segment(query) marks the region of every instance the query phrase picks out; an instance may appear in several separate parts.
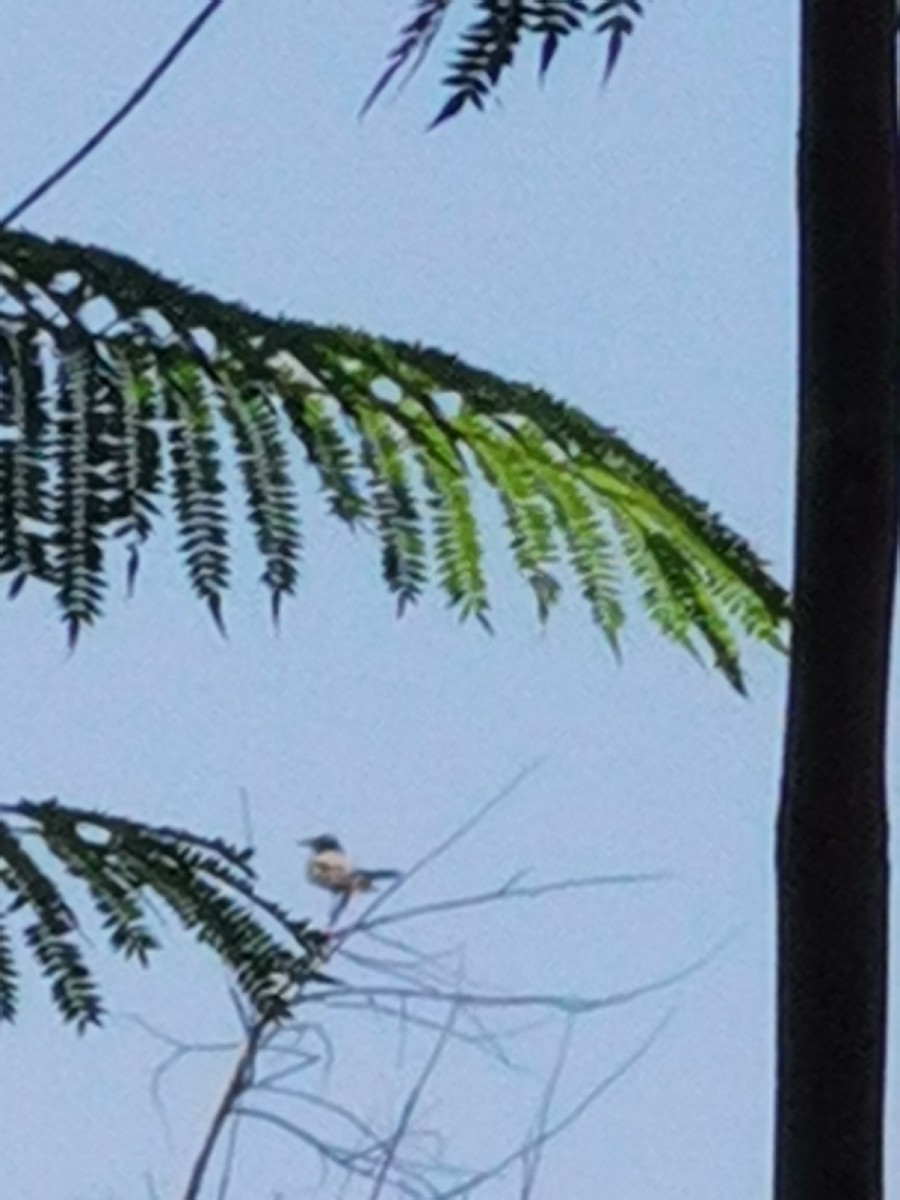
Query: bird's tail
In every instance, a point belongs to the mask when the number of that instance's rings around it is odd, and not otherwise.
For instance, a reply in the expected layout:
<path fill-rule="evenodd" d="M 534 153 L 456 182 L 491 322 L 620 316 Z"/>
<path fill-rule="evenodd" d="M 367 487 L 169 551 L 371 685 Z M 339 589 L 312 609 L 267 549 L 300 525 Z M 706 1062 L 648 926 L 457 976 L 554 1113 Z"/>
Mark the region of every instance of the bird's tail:
<path fill-rule="evenodd" d="M 354 882 L 357 890 L 368 890 L 375 884 L 381 881 L 398 878 L 402 872 L 395 870 L 358 870 L 354 872 Z"/>

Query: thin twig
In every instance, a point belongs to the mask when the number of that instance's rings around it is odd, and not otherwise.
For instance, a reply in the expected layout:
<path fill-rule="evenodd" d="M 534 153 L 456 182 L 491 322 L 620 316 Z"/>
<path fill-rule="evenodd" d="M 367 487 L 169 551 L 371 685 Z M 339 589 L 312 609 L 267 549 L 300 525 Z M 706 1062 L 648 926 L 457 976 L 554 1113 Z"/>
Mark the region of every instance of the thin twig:
<path fill-rule="evenodd" d="M 170 1048 L 170 1052 L 153 1070 L 150 1083 L 151 1100 L 164 1134 L 165 1139 L 170 1148 L 174 1143 L 171 1125 L 162 1091 L 164 1077 L 182 1060 L 195 1054 L 208 1053 L 220 1053 L 234 1051 L 238 1043 L 233 1040 L 226 1042 L 196 1043 L 187 1043 L 163 1031 L 138 1014 L 128 1012 L 116 1015 L 115 1020 L 133 1023 L 156 1040 L 160 1041 Z"/>
<path fill-rule="evenodd" d="M 672 1019 L 675 1011 L 672 1007 L 654 1027 L 637 1049 L 616 1068 L 607 1075 L 562 1117 L 553 1125 L 546 1128 L 528 1140 L 524 1144 L 491 1167 L 472 1175 L 458 1186 L 440 1193 L 434 1200 L 453 1200 L 457 1197 L 468 1197 L 473 1190 L 489 1180 L 503 1174 L 509 1167 L 557 1136 L 577 1121 L 587 1109 L 643 1058 L 656 1042 Z"/>
<path fill-rule="evenodd" d="M 371 1179 L 375 1173 L 374 1165 L 365 1163 L 365 1159 L 369 1156 L 373 1147 L 359 1152 L 350 1151 L 326 1142 L 279 1114 L 261 1109 L 250 1108 L 239 1104 L 234 1111 L 235 1117 L 249 1117 L 272 1125 L 289 1134 L 316 1151 L 325 1163 L 332 1163 L 345 1171 Z M 413 1197 L 421 1196 L 420 1192 L 401 1179 L 395 1179 L 392 1184 L 398 1191 Z M 433 1195 L 437 1189 L 429 1189 Z"/>
<path fill-rule="evenodd" d="M 358 928 L 370 922 L 372 915 L 398 891 L 466 836 L 485 819 L 496 808 L 512 795 L 523 781 L 535 772 L 542 763 L 543 759 L 537 759 L 517 773 L 510 782 L 494 795 L 440 843 L 424 855 L 373 899 L 356 923 L 336 935 L 335 940 L 343 942 Z"/>
<path fill-rule="evenodd" d="M 452 1035 L 455 1040 L 476 1050 L 509 1070 L 524 1074 L 527 1070 L 508 1056 L 499 1045 L 501 1040 L 511 1041 L 542 1027 L 553 1018 L 548 1017 L 523 1024 L 506 1032 L 486 1034 L 480 1030 L 471 1034 L 455 1028 Z M 370 997 L 354 1001 L 352 995 L 330 1006 L 344 1011 L 357 1010 L 394 1019 L 399 1023 L 432 1031 L 439 1031 L 444 1026 L 442 1021 L 410 1012 L 407 1007 L 408 1001 L 394 1006 Z"/>
<path fill-rule="evenodd" d="M 364 916 L 354 927 L 354 931 L 365 932 L 388 925 L 445 912 L 484 905 L 500 900 L 531 899 L 554 893 L 570 890 L 617 885 L 631 885 L 662 881 L 672 877 L 666 872 L 600 875 L 529 886 L 517 886 L 514 879 L 496 889 L 466 896 L 436 901 L 402 910 L 369 920 Z"/>
<path fill-rule="evenodd" d="M 408 1129 L 425 1087 L 433 1074 L 450 1038 L 458 1011 L 457 1007 L 451 1007 L 447 1019 L 429 1057 L 408 1096 L 395 1129 L 390 1138 L 387 1149 L 372 1189 L 370 1200 L 379 1200 L 399 1146 Z"/>
<path fill-rule="evenodd" d="M 703 955 L 680 970 L 649 983 L 625 990 L 594 997 L 569 996 L 560 994 L 522 993 L 509 995 L 473 992 L 449 991 L 427 988 L 349 985 L 332 985 L 329 990 L 308 995 L 308 1001 L 340 1006 L 343 1000 L 387 999 L 490 1008 L 512 1008 L 530 1007 L 551 1009 L 570 1014 L 580 1014 L 628 1004 L 638 999 L 670 988 L 686 980 L 711 963 L 732 940 L 733 934 L 728 934 Z"/>
<path fill-rule="evenodd" d="M 551 1072 L 544 1087 L 534 1126 L 535 1133 L 531 1140 L 535 1142 L 522 1157 L 523 1182 L 518 1200 L 530 1200 L 533 1195 L 541 1162 L 544 1142 L 539 1139 L 547 1130 L 551 1108 L 567 1061 L 574 1031 L 574 1019 L 570 1017 L 566 1021 L 563 1032 Z"/>
<path fill-rule="evenodd" d="M 432 985 L 438 987 L 450 978 L 459 979 L 458 971 L 453 973 L 434 970 L 425 972 L 413 963 L 405 964 L 384 962 L 343 949 L 340 954 L 349 961 L 376 974 L 386 975 L 407 983 L 419 984 L 417 990 L 430 978 Z M 464 1010 L 463 1016 L 474 1028 L 475 1034 L 465 1036 L 460 1029 L 453 1032 L 455 1037 L 469 1040 L 483 1052 L 494 1057 L 505 1066 L 510 1068 L 513 1064 L 500 1045 L 497 1035 L 491 1031 L 477 1011 Z M 405 998 L 394 1014 L 403 1026 L 415 1023 Z M 375 1006 L 377 1011 L 389 1012 L 388 1006 Z M 402 943 L 395 944 L 411 952 L 413 947 L 403 947 Z M 443 1024 L 439 1022 L 431 1027 L 441 1028 Z"/>
<path fill-rule="evenodd" d="M 6 228 L 20 217 L 84 161 L 142 102 L 225 0 L 210 0 L 205 8 L 190 22 L 176 41 L 120 108 L 79 148 L 0 219 L 0 230 Z"/>

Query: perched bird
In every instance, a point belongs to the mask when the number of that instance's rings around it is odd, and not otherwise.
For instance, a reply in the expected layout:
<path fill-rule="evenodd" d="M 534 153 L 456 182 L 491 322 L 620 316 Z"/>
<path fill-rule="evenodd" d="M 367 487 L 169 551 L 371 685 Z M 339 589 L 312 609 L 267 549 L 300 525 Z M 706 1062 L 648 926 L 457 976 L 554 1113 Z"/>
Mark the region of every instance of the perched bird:
<path fill-rule="evenodd" d="M 299 842 L 311 851 L 306 870 L 307 877 L 310 882 L 331 892 L 338 898 L 331 919 L 335 920 L 353 895 L 371 890 L 379 881 L 398 877 L 401 872 L 394 870 L 369 870 L 356 867 L 337 839 L 331 835 L 321 835 Z"/>

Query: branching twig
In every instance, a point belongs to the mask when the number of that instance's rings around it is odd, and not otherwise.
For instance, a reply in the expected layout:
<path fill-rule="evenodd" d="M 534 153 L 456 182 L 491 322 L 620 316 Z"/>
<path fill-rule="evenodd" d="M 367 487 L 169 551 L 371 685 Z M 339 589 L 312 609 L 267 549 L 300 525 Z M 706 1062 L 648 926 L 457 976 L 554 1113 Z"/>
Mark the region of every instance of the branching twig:
<path fill-rule="evenodd" d="M 544 1008 L 572 1015 L 583 1014 L 628 1004 L 644 996 L 668 989 L 682 982 L 710 964 L 731 940 L 731 934 L 705 954 L 681 970 L 647 984 L 594 997 L 581 997 L 556 994 L 524 993 L 510 995 L 472 992 L 450 992 L 434 988 L 423 988 L 353 985 L 333 985 L 328 992 L 311 993 L 307 997 L 308 1002 L 321 1002 L 327 1005 L 338 1005 L 347 998 L 356 1001 L 367 998 L 415 1001 L 423 1003 L 454 1005 L 459 1004 L 480 1008 Z"/>
<path fill-rule="evenodd" d="M 454 1200 L 469 1195 L 516 1163 L 523 1163 L 523 1200 L 532 1200 L 543 1146 L 570 1125 L 648 1051 L 667 1021 L 662 1021 L 632 1055 L 553 1121 L 550 1114 L 562 1080 L 576 1018 L 628 1004 L 682 983 L 711 962 L 729 938 L 679 971 L 634 988 L 587 997 L 560 993 L 506 993 L 482 985 L 465 974 L 461 952 L 425 950 L 382 932 L 382 927 L 451 912 L 617 884 L 627 885 L 664 879 L 662 874 L 623 874 L 526 884 L 520 872 L 495 889 L 416 905 L 376 916 L 377 908 L 469 833 L 517 787 L 533 767 L 521 773 L 374 900 L 356 923 L 327 936 L 315 969 L 326 963 L 329 978 L 307 975 L 299 984 L 288 1017 L 249 1013 L 235 996 L 246 1037 L 193 1167 L 183 1200 L 198 1200 L 213 1154 L 229 1122 L 251 1117 L 289 1134 L 318 1157 L 323 1181 L 334 1166 L 343 1174 L 348 1196 L 367 1183 L 369 1200 L 382 1200 L 388 1191 L 411 1200 Z M 421 1120 L 421 1101 L 441 1058 L 451 1043 L 477 1050 L 505 1066 L 521 1070 L 502 1044 L 553 1019 L 563 1013 L 567 1026 L 526 1138 L 492 1165 L 478 1169 L 445 1163 L 443 1141 L 435 1143 L 433 1132 L 412 1127 Z M 297 1042 L 313 1030 L 327 1042 L 325 1030 L 307 1020 L 311 1003 L 323 1009 L 352 1009 L 394 1021 L 403 1033 L 422 1029 L 435 1036 L 391 1130 L 385 1134 L 379 1122 L 307 1086 L 295 1086 L 295 1078 L 318 1060 Z M 537 1009 L 541 1020 L 506 1030 L 494 1014 Z M 230 1143 L 219 1180 L 219 1200 L 224 1200 L 233 1171 L 234 1143 Z M 357 934 L 388 951 L 380 957 L 349 948 Z M 324 1125 L 278 1110 L 291 1103 Z M 346 969 L 348 979 L 334 980 L 338 962 Z M 269 1098 L 269 1104 L 257 1104 L 256 1097 Z M 301 1012 L 305 1020 L 288 1023 Z M 182 1044 L 172 1043 L 180 1057 Z"/>
<path fill-rule="evenodd" d="M 371 919 L 364 915 L 352 928 L 353 932 L 370 932 L 388 925 L 466 908 L 483 906 L 500 900 L 531 899 L 565 891 L 614 885 L 630 885 L 664 881 L 670 877 L 666 872 L 600 875 L 521 887 L 517 883 L 518 876 L 496 889 L 461 897 L 453 897 L 409 908 Z"/>
<path fill-rule="evenodd" d="M 412 866 L 377 895 L 367 907 L 359 922 L 337 935 L 344 941 L 358 926 L 370 922 L 372 915 L 390 899 L 393 895 L 470 833 L 493 811 L 514 793 L 522 782 L 536 771 L 543 760 L 537 759 L 516 774 L 512 780 L 484 804 L 445 839 L 415 862 Z"/>
<path fill-rule="evenodd" d="M 473 1189 L 500 1175 L 525 1156 L 531 1154 L 576 1122 L 583 1113 L 644 1057 L 662 1034 L 674 1015 L 674 1007 L 653 1028 L 647 1038 L 616 1068 L 591 1089 L 556 1122 L 526 1141 L 523 1145 L 489 1168 L 474 1174 L 458 1186 L 440 1193 L 436 1200 L 454 1200 L 458 1197 L 468 1197 Z"/>

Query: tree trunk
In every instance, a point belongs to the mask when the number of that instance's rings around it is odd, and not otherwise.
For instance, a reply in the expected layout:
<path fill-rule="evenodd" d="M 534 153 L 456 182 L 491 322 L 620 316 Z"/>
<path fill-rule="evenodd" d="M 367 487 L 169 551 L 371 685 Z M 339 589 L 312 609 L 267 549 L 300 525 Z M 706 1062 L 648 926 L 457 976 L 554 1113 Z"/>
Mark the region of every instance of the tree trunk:
<path fill-rule="evenodd" d="M 896 564 L 896 370 L 898 341 L 895 50 L 895 0 L 803 0 L 802 102 L 799 174 L 800 246 L 800 409 L 793 653 L 777 857 L 779 898 L 779 1020 L 775 1200 L 878 1200 L 883 1194 L 883 1105 L 886 1029 L 888 871 L 885 772 L 885 725 L 893 583 Z"/>

